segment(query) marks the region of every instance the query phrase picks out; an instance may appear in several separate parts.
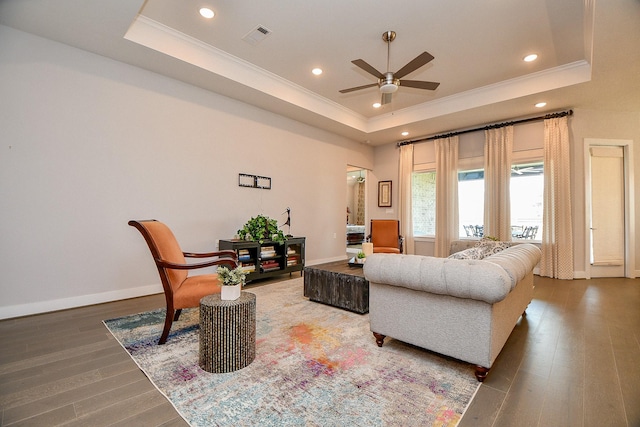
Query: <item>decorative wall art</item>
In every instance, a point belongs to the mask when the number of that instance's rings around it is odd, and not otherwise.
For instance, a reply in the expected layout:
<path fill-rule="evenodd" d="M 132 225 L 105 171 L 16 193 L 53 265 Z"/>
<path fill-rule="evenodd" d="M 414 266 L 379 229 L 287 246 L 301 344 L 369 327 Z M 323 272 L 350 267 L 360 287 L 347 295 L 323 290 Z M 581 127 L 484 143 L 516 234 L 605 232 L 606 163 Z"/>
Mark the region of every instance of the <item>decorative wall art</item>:
<path fill-rule="evenodd" d="M 378 181 L 378 207 L 392 207 L 392 181 Z"/>
<path fill-rule="evenodd" d="M 271 189 L 271 177 L 266 177 L 260 176 L 241 173 L 239 175 L 239 186 L 244 187 L 258 188 L 265 189 Z"/>

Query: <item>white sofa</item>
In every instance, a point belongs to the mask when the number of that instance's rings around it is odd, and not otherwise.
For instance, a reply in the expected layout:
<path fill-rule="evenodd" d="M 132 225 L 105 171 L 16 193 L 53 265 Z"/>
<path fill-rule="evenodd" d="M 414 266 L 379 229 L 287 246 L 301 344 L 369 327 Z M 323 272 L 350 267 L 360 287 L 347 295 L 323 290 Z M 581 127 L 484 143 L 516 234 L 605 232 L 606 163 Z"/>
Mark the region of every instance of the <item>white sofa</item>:
<path fill-rule="evenodd" d="M 364 267 L 364 274 L 370 285 L 369 307 L 370 327 L 380 348 L 387 336 L 476 365 L 476 379 L 483 381 L 492 365 L 533 296 L 533 269 L 541 258 L 540 250 L 532 244 L 518 244 L 480 260 L 439 258 L 413 255 L 375 254 L 368 257 Z"/>

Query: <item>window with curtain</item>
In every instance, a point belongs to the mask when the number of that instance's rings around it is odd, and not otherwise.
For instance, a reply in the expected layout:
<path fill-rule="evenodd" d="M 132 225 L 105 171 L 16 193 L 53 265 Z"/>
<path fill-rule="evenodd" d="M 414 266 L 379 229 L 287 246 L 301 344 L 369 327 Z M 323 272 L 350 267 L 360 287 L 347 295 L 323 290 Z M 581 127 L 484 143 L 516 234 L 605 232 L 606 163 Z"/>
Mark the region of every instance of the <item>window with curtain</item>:
<path fill-rule="evenodd" d="M 435 171 L 426 171 L 422 172 L 414 172 L 412 175 L 412 206 L 413 236 L 435 236 L 436 197 L 436 175 Z"/>
<path fill-rule="evenodd" d="M 544 171 L 543 162 L 536 162 L 513 165 L 511 173 L 511 185 L 510 189 L 511 209 L 512 240 L 541 240 L 542 236 L 544 176 Z"/>
<path fill-rule="evenodd" d="M 484 171 L 481 169 L 469 170 L 458 172 L 459 223 L 460 237 L 482 237 L 483 233 L 484 201 Z"/>
<path fill-rule="evenodd" d="M 542 162 L 531 162 L 512 165 L 510 193 L 511 201 L 511 212 L 512 240 L 540 240 L 542 235 L 543 192 L 544 180 L 544 170 Z M 483 237 L 484 193 L 484 171 L 480 169 L 459 171 L 459 199 L 460 237 Z"/>

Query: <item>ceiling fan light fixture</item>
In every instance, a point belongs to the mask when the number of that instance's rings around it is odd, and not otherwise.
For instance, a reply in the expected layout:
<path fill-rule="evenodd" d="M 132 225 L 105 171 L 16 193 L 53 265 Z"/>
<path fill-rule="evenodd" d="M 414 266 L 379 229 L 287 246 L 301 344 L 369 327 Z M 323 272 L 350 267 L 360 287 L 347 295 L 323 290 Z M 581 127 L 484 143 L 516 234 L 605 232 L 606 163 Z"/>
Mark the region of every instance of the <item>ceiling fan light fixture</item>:
<path fill-rule="evenodd" d="M 394 93 L 398 90 L 398 86 L 399 85 L 394 82 L 390 82 L 392 83 L 387 82 L 380 85 L 380 91 L 383 93 Z"/>

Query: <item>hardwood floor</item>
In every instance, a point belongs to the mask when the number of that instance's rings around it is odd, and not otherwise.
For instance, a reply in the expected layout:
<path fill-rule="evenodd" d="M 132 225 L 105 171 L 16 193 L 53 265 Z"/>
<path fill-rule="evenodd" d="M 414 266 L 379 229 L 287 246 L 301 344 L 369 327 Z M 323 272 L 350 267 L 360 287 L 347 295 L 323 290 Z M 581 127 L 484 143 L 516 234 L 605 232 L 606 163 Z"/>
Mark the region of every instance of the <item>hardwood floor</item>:
<path fill-rule="evenodd" d="M 565 281 L 536 277 L 534 299 L 510 337 L 459 426 L 473 426 L 623 426 L 640 427 L 640 279 L 600 279 Z"/>
<path fill-rule="evenodd" d="M 537 277 L 534 300 L 514 331 L 459 426 L 640 426 L 640 279 L 608 279 L 565 281 Z M 187 425 L 170 404 L 154 387 L 102 324 L 102 320 L 164 306 L 163 295 L 146 297 L 16 319 L 0 321 L 0 426 L 45 426 L 62 425 L 183 426 Z"/>

